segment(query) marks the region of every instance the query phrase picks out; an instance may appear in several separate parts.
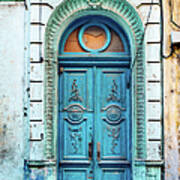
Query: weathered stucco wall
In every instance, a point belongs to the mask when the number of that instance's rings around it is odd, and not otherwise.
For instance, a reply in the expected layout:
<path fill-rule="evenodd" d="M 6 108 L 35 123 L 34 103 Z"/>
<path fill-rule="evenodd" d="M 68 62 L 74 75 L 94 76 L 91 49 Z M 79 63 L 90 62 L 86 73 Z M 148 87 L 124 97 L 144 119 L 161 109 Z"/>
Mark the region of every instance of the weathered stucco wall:
<path fill-rule="evenodd" d="M 0 80 L 1 78 L 0 85 L 0 180 L 19 180 L 23 179 L 23 168 L 24 164 L 23 149 L 23 97 L 24 55 L 24 3 L 18 3 L 12 2 L 10 3 L 0 2 Z"/>
<path fill-rule="evenodd" d="M 171 55 L 167 58 L 163 58 L 164 64 L 164 127 L 165 159 L 165 180 L 176 180 L 180 178 L 180 147 L 179 149 L 180 141 L 180 58 L 178 54 L 180 54 L 180 47 L 174 46 L 175 51 L 171 54 L 172 51 L 171 46 L 171 32 L 180 30 L 177 26 L 175 26 L 172 20 L 176 23 L 180 25 L 180 13 L 179 9 L 180 5 L 180 0 L 173 0 L 169 1 L 163 1 L 164 19 L 164 39 L 163 46 L 164 44 L 163 53 L 166 56 Z"/>

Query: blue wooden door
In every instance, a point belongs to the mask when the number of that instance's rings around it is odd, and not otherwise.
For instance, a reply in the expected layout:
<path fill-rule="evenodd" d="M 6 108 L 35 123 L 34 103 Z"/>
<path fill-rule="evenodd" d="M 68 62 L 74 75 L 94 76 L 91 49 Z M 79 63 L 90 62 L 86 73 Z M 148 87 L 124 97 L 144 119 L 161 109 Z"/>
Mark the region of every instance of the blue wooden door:
<path fill-rule="evenodd" d="M 59 127 L 58 136 L 59 168 L 59 172 L 58 176 L 59 180 L 86 180 L 90 179 L 95 180 L 129 180 L 131 176 L 130 171 L 131 167 L 130 162 L 130 148 L 131 142 L 130 129 L 131 125 L 130 102 L 129 69 L 124 67 L 100 67 L 92 66 L 90 67 L 63 67 L 59 77 L 59 119 L 58 123 Z"/>

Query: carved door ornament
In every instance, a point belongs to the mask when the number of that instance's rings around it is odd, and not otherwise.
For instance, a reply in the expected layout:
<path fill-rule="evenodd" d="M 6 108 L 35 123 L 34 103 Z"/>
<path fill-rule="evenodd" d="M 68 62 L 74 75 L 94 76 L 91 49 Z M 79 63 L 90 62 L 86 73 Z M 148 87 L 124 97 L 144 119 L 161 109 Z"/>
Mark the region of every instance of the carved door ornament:
<path fill-rule="evenodd" d="M 77 154 L 80 149 L 81 149 L 82 135 L 82 127 L 78 128 L 74 128 L 74 129 L 69 126 L 68 128 L 70 132 L 70 138 L 73 149 L 73 154 Z"/>
<path fill-rule="evenodd" d="M 116 151 L 115 153 L 115 148 L 118 144 L 118 140 L 120 135 L 120 127 L 113 127 L 107 126 L 108 134 L 109 137 L 112 137 L 111 148 L 111 152 L 114 154 L 118 153 Z"/>
<path fill-rule="evenodd" d="M 79 96 L 79 91 L 77 83 L 77 81 L 78 80 L 74 79 L 72 84 L 71 95 L 69 99 L 69 102 L 73 101 L 77 101 L 82 102 L 83 101 L 82 97 Z"/>
<path fill-rule="evenodd" d="M 115 104 L 111 105 L 110 105 L 102 109 L 102 111 L 106 111 L 106 117 L 101 118 L 109 124 L 113 125 L 121 123 L 124 119 L 125 121 L 125 118 L 121 116 L 122 113 L 121 112 L 126 110 L 126 109 L 121 107 L 117 105 L 113 105 Z"/>
<path fill-rule="evenodd" d="M 71 105 L 70 105 L 66 108 L 64 108 L 64 111 L 67 111 L 67 117 L 64 118 L 64 120 L 65 120 L 72 124 L 79 124 L 83 121 L 88 119 L 84 117 L 83 116 L 85 108 L 82 106 L 78 104 L 73 104 Z"/>
<path fill-rule="evenodd" d="M 120 98 L 117 96 L 119 96 L 118 92 L 118 88 L 117 84 L 115 80 L 113 80 L 113 84 L 111 90 L 111 91 L 108 98 L 107 97 L 107 102 L 111 101 L 114 102 L 120 102 Z"/>
<path fill-rule="evenodd" d="M 67 108 L 62 109 L 67 112 L 67 117 L 64 118 L 64 120 L 65 120 L 72 124 L 78 124 L 87 119 L 83 117 L 84 112 L 86 108 L 85 108 L 81 105 L 76 103 L 72 103 L 74 104 L 70 104 Z M 78 86 L 77 81 L 75 78 L 72 83 L 71 89 L 71 93 L 68 101 L 70 102 L 72 101 L 77 102 L 81 102 L 81 103 L 83 102 L 83 98 L 79 95 L 79 90 Z"/>

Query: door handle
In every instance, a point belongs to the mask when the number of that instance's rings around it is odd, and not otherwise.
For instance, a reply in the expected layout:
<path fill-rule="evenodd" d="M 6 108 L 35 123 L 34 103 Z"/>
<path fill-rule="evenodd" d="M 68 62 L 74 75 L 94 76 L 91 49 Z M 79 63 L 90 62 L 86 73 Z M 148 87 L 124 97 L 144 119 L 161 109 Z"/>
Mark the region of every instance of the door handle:
<path fill-rule="evenodd" d="M 101 155 L 100 150 L 101 152 L 100 142 L 98 142 L 97 145 L 97 160 L 100 161 L 100 157 Z"/>
<path fill-rule="evenodd" d="M 89 160 L 92 160 L 92 156 L 93 150 L 92 152 L 93 148 L 93 143 L 91 141 L 88 145 L 89 147 L 88 152 L 89 156 Z"/>

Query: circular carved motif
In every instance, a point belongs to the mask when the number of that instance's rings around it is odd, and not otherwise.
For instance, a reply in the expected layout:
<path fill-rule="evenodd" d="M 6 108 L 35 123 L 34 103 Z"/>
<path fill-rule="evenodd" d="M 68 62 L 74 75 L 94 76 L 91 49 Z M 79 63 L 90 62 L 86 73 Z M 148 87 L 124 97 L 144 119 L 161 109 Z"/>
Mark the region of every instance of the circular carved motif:
<path fill-rule="evenodd" d="M 83 115 L 83 110 L 80 106 L 76 105 L 73 105 L 67 109 L 69 119 L 73 121 L 78 121 L 82 119 Z"/>
<path fill-rule="evenodd" d="M 118 121 L 119 120 L 121 116 L 121 112 L 120 108 L 116 107 L 118 106 L 113 106 L 113 105 L 109 107 L 106 114 L 108 119 L 111 121 Z"/>
<path fill-rule="evenodd" d="M 87 48 L 88 47 L 90 49 L 96 50 L 102 48 L 105 44 L 107 40 L 106 34 L 104 30 L 101 28 L 96 26 L 93 26 L 89 27 L 85 30 L 82 38 L 83 42 Z"/>
<path fill-rule="evenodd" d="M 105 50 L 109 45 L 111 41 L 111 34 L 107 26 L 101 23 L 97 23 L 99 22 L 95 23 L 92 23 L 86 24 L 80 29 L 79 36 L 79 42 L 82 48 L 87 51 L 90 52 L 99 52 Z M 93 41 L 93 37 L 94 39 L 94 43 L 92 42 L 94 44 L 88 43 L 92 41 Z"/>

